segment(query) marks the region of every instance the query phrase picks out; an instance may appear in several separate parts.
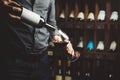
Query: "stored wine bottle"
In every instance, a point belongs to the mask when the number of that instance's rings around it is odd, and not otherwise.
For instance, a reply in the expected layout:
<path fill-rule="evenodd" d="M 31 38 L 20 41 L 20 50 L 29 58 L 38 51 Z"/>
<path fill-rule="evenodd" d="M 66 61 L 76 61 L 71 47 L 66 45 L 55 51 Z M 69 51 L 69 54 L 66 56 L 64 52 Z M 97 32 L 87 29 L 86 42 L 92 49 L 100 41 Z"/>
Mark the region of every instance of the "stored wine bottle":
<path fill-rule="evenodd" d="M 82 50 L 84 46 L 83 36 L 82 38 L 81 36 L 78 44 L 77 43 L 77 48 L 80 50 Z"/>
<path fill-rule="evenodd" d="M 94 49 L 94 42 L 95 41 L 92 40 L 88 41 L 87 47 L 88 51 L 93 51 Z"/>
<path fill-rule="evenodd" d="M 64 72 L 66 72 L 65 75 L 65 80 L 72 80 L 71 71 L 71 66 L 70 68 L 71 64 L 70 60 L 67 61 L 66 71 Z"/>
<path fill-rule="evenodd" d="M 70 22 L 74 21 L 75 18 L 74 11 L 72 10 L 69 15 L 68 21 L 72 21 Z"/>
<path fill-rule="evenodd" d="M 54 50 L 53 52 L 52 48 L 48 48 L 48 55 L 49 59 L 48 57 L 49 65 L 51 70 L 52 78 L 54 78 L 54 58 L 53 60 L 54 56 Z"/>
<path fill-rule="evenodd" d="M 98 16 L 97 14 L 97 19 L 98 21 L 102 21 L 102 22 L 106 20 L 106 8 L 105 10 L 106 6 L 105 1 L 103 0 L 96 0 L 96 4 L 97 2 L 99 6 Z"/>
<path fill-rule="evenodd" d="M 95 9 L 95 7 L 94 9 L 95 5 L 94 3 L 93 5 L 94 1 L 88 0 L 86 0 L 87 2 L 88 7 L 87 5 L 88 9 L 89 8 L 88 12 L 87 21 L 90 22 L 95 20 L 95 15 L 94 17 L 95 11 L 94 13 Z M 85 4 L 86 4 L 86 3 L 85 2 Z M 91 6 L 91 4 L 92 4 L 92 5 Z"/>
<path fill-rule="evenodd" d="M 56 80 L 63 80 L 62 73 L 62 63 L 60 59 L 59 58 L 57 65 L 57 73 L 55 79 Z"/>
<path fill-rule="evenodd" d="M 65 20 L 65 12 L 63 10 L 59 17 L 59 21 L 62 22 L 66 21 Z"/>
<path fill-rule="evenodd" d="M 77 72 L 76 76 L 77 74 L 77 80 L 85 80 L 83 79 L 82 66 L 81 61 L 82 60 L 78 61 L 76 67 L 77 65 L 76 70 L 76 74 Z"/>
<path fill-rule="evenodd" d="M 79 12 L 77 16 L 77 21 L 83 21 L 84 19 L 84 12 Z"/>
<path fill-rule="evenodd" d="M 84 79 L 87 80 L 92 80 L 91 75 L 91 73 L 90 72 L 86 72 L 84 75 Z"/>
<path fill-rule="evenodd" d="M 67 0 L 68 6 L 68 10 L 66 6 L 66 9 L 67 21 L 71 23 L 72 21 L 73 23 L 75 19 L 76 7 L 75 9 L 76 1 L 78 0 Z"/>
<path fill-rule="evenodd" d="M 78 8 L 77 21 L 82 21 L 80 22 L 85 21 L 85 0 L 77 0 L 76 3 L 77 1 L 76 6 L 77 4 Z"/>
<path fill-rule="evenodd" d="M 107 73 L 106 80 L 115 80 L 114 75 L 111 73 Z"/>

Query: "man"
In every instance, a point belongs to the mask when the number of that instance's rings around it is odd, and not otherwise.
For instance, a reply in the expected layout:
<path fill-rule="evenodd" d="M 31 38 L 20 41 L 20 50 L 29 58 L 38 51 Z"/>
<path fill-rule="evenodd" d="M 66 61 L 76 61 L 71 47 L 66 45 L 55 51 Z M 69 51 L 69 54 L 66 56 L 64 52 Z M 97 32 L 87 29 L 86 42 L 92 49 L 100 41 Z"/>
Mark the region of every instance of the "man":
<path fill-rule="evenodd" d="M 21 6 L 38 14 L 44 18 L 45 22 L 46 22 L 56 27 L 57 28 L 56 24 L 55 15 L 55 4 L 54 6 L 55 1 L 53 0 L 0 0 L 0 43 L 1 65 L 0 70 L 2 74 L 1 79 L 2 80 L 51 80 L 51 72 L 49 67 L 48 60 L 47 51 L 48 41 L 50 37 L 56 42 L 61 42 L 62 40 L 59 34 L 55 32 L 49 30 L 45 27 L 43 26 L 40 28 L 36 28 L 36 26 L 31 25 L 21 20 L 21 16 L 22 10 Z M 63 40 L 68 43 L 66 47 L 66 49 L 69 54 L 74 56 L 74 50 L 69 40 Z"/>

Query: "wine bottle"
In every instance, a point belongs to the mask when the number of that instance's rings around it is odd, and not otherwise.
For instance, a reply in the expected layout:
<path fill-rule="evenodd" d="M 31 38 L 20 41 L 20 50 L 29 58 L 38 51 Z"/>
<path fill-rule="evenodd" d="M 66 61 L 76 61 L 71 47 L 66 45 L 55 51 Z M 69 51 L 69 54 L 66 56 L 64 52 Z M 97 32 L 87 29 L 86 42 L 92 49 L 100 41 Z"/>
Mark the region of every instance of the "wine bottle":
<path fill-rule="evenodd" d="M 81 61 L 80 59 L 77 63 L 77 68 L 76 66 L 77 70 L 76 68 L 77 76 L 77 80 L 85 80 L 83 79 L 82 66 Z"/>
<path fill-rule="evenodd" d="M 79 21 L 83 21 L 85 19 L 84 16 L 84 12 L 79 12 L 77 16 L 77 20 Z"/>
<path fill-rule="evenodd" d="M 86 0 L 88 5 L 89 10 L 88 11 L 87 21 L 90 22 L 95 20 L 95 7 L 94 9 L 95 3 L 94 5 L 95 2 L 90 0 Z M 91 4 L 92 4 L 92 5 L 91 6 Z"/>
<path fill-rule="evenodd" d="M 64 22 L 65 20 L 65 13 L 66 12 L 62 11 L 59 17 L 59 21 Z"/>
<path fill-rule="evenodd" d="M 68 60 L 67 63 L 65 74 L 65 80 L 72 80 L 71 71 L 71 66 L 70 68 L 71 64 L 70 60 Z"/>
<path fill-rule="evenodd" d="M 93 40 L 90 40 L 87 45 L 87 48 L 89 51 L 93 51 L 94 49 L 94 44 Z"/>
<path fill-rule="evenodd" d="M 114 11 L 111 13 L 110 20 L 113 21 L 117 21 L 118 19 L 118 11 Z"/>
<path fill-rule="evenodd" d="M 67 15 L 68 19 L 68 22 L 74 22 L 75 18 L 75 8 L 76 0 L 67 0 L 68 2 L 68 8 L 70 8 L 66 11 L 68 11 L 68 17 Z"/>
<path fill-rule="evenodd" d="M 88 21 L 94 21 L 95 17 L 94 19 L 94 13 L 92 12 L 90 12 L 88 16 Z"/>
<path fill-rule="evenodd" d="M 96 49 L 98 50 L 96 51 L 104 51 L 104 42 L 103 41 L 99 41 Z"/>
<path fill-rule="evenodd" d="M 105 14 L 106 14 L 105 10 L 100 10 L 98 16 L 97 20 L 100 21 L 105 21 Z"/>
<path fill-rule="evenodd" d="M 78 10 L 77 15 L 76 19 L 77 17 L 77 21 L 81 21 L 81 22 L 85 21 L 85 1 L 83 0 L 77 0 L 76 3 Z"/>
<path fill-rule="evenodd" d="M 96 0 L 96 4 L 97 2 L 99 7 L 98 14 L 96 17 L 97 17 L 97 21 L 102 21 L 102 22 L 106 21 L 106 5 L 105 0 Z"/>
<path fill-rule="evenodd" d="M 56 75 L 55 80 L 63 80 L 62 73 L 62 62 L 59 58 L 57 65 L 57 71 Z"/>
<path fill-rule="evenodd" d="M 78 42 L 77 48 L 82 49 L 83 49 L 84 45 L 83 37 L 80 37 L 79 44 Z"/>
<path fill-rule="evenodd" d="M 68 21 L 74 21 L 75 17 L 74 12 L 74 10 L 72 10 L 69 15 Z"/>

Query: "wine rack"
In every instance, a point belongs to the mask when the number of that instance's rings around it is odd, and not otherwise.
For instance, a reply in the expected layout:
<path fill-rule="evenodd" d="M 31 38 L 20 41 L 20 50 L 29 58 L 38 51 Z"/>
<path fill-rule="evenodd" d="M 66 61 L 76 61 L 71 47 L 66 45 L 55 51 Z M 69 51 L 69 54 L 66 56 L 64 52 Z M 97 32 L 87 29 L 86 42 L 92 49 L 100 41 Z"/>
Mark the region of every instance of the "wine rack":
<path fill-rule="evenodd" d="M 58 27 L 59 27 L 69 36 L 75 50 L 80 51 L 81 55 L 79 59 L 75 62 L 71 63 L 71 74 L 72 80 L 120 80 L 120 75 L 119 77 L 120 71 L 120 36 L 119 38 L 120 30 L 120 0 L 56 0 L 56 18 Z M 67 60 L 64 54 L 65 52 L 65 54 L 67 53 L 63 50 L 59 50 L 58 48 L 53 47 L 51 48 L 55 48 L 51 50 L 55 53 L 53 54 L 59 54 L 56 56 L 52 56 L 55 57 L 51 59 L 53 59 L 57 62 L 58 58 L 62 58 L 63 65 L 62 67 L 63 73 L 62 72 L 63 79 L 61 80 L 65 80 L 65 76 L 66 76 L 65 72 L 66 70 Z M 116 15 L 117 13 L 116 17 L 114 14 L 114 18 L 111 19 L 112 13 L 117 11 Z M 54 69 L 53 72 L 57 70 L 56 66 L 53 66 Z M 100 20 L 98 17 L 100 14 L 100 10 L 102 15 L 101 17 L 100 15 Z M 91 13 L 90 20 L 88 17 L 90 14 Z M 79 13 L 81 13 L 79 18 L 78 15 Z M 53 77 L 55 77 L 56 74 L 54 73 Z M 81 43 L 79 42 L 82 41 Z"/>

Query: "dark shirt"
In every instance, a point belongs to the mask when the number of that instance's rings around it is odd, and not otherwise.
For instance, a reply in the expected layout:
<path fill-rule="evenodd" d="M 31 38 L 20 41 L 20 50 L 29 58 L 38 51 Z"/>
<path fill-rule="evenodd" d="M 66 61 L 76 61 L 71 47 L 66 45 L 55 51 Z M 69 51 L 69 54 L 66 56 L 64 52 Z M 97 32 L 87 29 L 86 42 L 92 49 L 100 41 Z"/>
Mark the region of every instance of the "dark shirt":
<path fill-rule="evenodd" d="M 48 40 L 51 32 L 46 28 L 44 26 L 41 28 L 37 28 L 34 26 L 28 24 L 21 21 L 15 21 L 4 19 L 0 19 L 0 47 L 1 51 L 4 50 L 2 51 L 12 52 L 16 51 L 17 52 L 27 52 L 29 54 L 35 54 L 42 51 L 42 50 L 48 46 Z M 54 26 L 56 26 L 55 13 L 55 4 L 54 6 L 55 1 L 53 0 L 35 0 L 33 5 L 30 0 L 14 0 L 16 1 L 22 5 L 24 7 L 32 11 L 33 11 L 38 14 L 44 18 L 46 22 Z"/>

